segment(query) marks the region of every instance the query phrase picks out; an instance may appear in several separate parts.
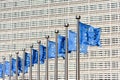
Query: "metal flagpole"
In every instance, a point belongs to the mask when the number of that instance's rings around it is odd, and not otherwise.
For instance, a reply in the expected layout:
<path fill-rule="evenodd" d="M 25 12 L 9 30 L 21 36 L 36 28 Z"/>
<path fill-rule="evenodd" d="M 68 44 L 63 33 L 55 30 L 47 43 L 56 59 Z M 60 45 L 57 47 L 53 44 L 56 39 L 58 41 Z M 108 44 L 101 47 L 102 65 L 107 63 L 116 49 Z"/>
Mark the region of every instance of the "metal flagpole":
<path fill-rule="evenodd" d="M 11 80 L 11 75 L 12 63 L 12 55 L 10 53 L 9 58 L 10 65 L 9 70 L 9 80 Z"/>
<path fill-rule="evenodd" d="M 22 49 L 23 53 L 23 57 L 22 66 L 22 71 L 23 69 L 22 74 L 22 80 L 24 80 L 25 68 L 25 49 Z"/>
<path fill-rule="evenodd" d="M 65 34 L 66 32 L 65 42 L 66 40 L 65 49 L 66 47 L 65 54 L 65 80 L 68 80 L 68 30 L 69 24 L 65 24 L 64 26 L 66 31 Z"/>
<path fill-rule="evenodd" d="M 2 55 L 3 61 L 3 75 L 2 73 L 3 77 L 3 80 L 5 80 L 5 59 L 7 59 L 3 56 Z"/>
<path fill-rule="evenodd" d="M 41 41 L 37 41 L 38 45 L 38 67 L 37 76 L 37 80 L 40 80 L 40 47 Z"/>
<path fill-rule="evenodd" d="M 30 67 L 29 76 L 29 80 L 32 80 L 32 53 L 33 45 L 31 45 L 30 48 Z"/>
<path fill-rule="evenodd" d="M 56 35 L 55 39 L 56 45 L 56 51 L 55 60 L 55 64 L 54 77 L 55 79 L 53 80 L 58 80 L 58 36 L 59 30 L 55 30 L 55 37 Z"/>
<path fill-rule="evenodd" d="M 16 80 L 18 80 L 18 56 L 19 52 L 16 52 Z"/>
<path fill-rule="evenodd" d="M 77 35 L 76 48 L 77 48 L 76 55 L 76 80 L 80 80 L 80 33 L 79 29 L 80 31 L 79 25 L 79 21 L 81 17 L 82 16 L 76 16 L 77 22 Z"/>
<path fill-rule="evenodd" d="M 49 36 L 44 37 L 47 39 L 46 44 L 46 79 L 44 80 L 48 80 L 48 42 Z"/>

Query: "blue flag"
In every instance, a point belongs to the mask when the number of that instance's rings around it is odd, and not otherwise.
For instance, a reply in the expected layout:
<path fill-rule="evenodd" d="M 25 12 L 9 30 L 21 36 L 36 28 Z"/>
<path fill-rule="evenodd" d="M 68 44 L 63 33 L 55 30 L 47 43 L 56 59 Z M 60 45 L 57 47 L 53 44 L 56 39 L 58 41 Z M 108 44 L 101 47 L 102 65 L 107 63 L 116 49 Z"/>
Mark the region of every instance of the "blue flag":
<path fill-rule="evenodd" d="M 101 29 L 99 28 L 95 28 L 91 26 L 88 30 L 88 44 L 91 46 L 101 46 L 100 37 L 101 33 Z"/>
<path fill-rule="evenodd" d="M 25 53 L 25 65 L 24 63 L 25 67 L 25 70 L 24 70 L 26 74 L 28 72 L 28 68 L 30 65 L 30 54 L 26 52 Z"/>
<path fill-rule="evenodd" d="M 80 44 L 88 44 L 88 30 L 90 26 L 86 24 L 80 22 L 79 24 L 80 26 Z"/>
<path fill-rule="evenodd" d="M 55 58 L 56 51 L 56 47 L 55 42 L 52 41 L 48 41 L 48 58 Z"/>
<path fill-rule="evenodd" d="M 58 36 L 58 57 L 63 57 L 64 58 L 65 57 L 65 49 L 64 48 L 65 47 L 65 37 L 61 36 L 60 35 Z M 48 41 L 48 58 L 55 58 L 55 55 L 56 55 L 56 43 L 52 41 Z M 41 50 L 42 52 L 41 52 L 41 55 L 45 56 L 46 59 L 46 48 L 44 49 L 43 48 L 45 48 L 41 45 L 41 48 L 42 50 Z M 44 54 L 43 54 L 43 50 L 45 50 L 44 52 Z M 41 59 L 43 60 L 43 57 L 41 56 L 42 58 Z M 43 47 L 43 48 L 42 47 Z"/>
<path fill-rule="evenodd" d="M 80 53 L 83 54 L 88 53 L 88 30 L 90 26 L 86 24 L 79 22 L 80 28 Z"/>
<path fill-rule="evenodd" d="M 42 45 L 40 45 L 40 64 L 44 64 L 44 60 L 46 55 L 46 47 Z M 38 62 L 38 51 L 34 49 L 31 51 L 33 51 L 32 58 L 32 64 L 37 64 Z"/>
<path fill-rule="evenodd" d="M 16 59 L 12 58 L 12 70 L 15 74 L 16 70 Z"/>
<path fill-rule="evenodd" d="M 0 78 L 3 78 L 3 64 L 0 64 Z"/>
<path fill-rule="evenodd" d="M 44 64 L 44 60 L 46 56 L 46 47 L 44 45 L 40 45 L 40 64 Z"/>
<path fill-rule="evenodd" d="M 68 50 L 69 52 L 74 51 L 76 51 L 76 33 L 70 30 L 68 32 Z"/>
<path fill-rule="evenodd" d="M 12 58 L 12 70 L 16 75 L 16 59 Z M 19 75 L 21 71 L 20 68 L 19 63 L 19 59 L 18 62 L 18 75 Z"/>
<path fill-rule="evenodd" d="M 22 71 L 22 60 L 19 56 L 18 58 L 18 69 L 21 73 Z"/>
<path fill-rule="evenodd" d="M 64 36 L 58 35 L 58 53 L 59 57 L 61 57 L 65 58 L 65 37 Z"/>
<path fill-rule="evenodd" d="M 5 74 L 9 76 L 10 76 L 10 69 L 9 71 L 10 67 L 10 62 L 6 61 L 5 62 Z M 11 76 L 13 76 L 13 72 L 11 70 Z"/>
<path fill-rule="evenodd" d="M 38 51 L 34 49 L 32 49 L 32 64 L 37 64 L 38 62 Z"/>
<path fill-rule="evenodd" d="M 55 58 L 56 55 L 56 43 L 52 41 L 48 41 L 48 58 Z M 65 53 L 60 53 L 58 52 L 58 57 L 63 57 L 64 58 L 65 57 L 64 55 L 65 55 Z M 60 45 L 60 44 L 57 44 Z M 58 46 L 59 49 L 59 46 Z M 59 50 L 58 50 L 59 51 Z"/>
<path fill-rule="evenodd" d="M 101 28 L 95 28 L 95 35 L 96 33 L 95 38 L 96 46 L 101 46 L 101 42 L 100 38 L 101 34 Z"/>
<path fill-rule="evenodd" d="M 84 54 L 88 53 L 88 45 L 84 44 L 80 44 L 80 53 L 82 54 Z"/>
<path fill-rule="evenodd" d="M 100 40 L 101 30 L 100 28 L 95 28 L 91 26 L 80 22 L 79 24 L 80 26 L 80 43 L 82 44 L 86 44 L 92 46 L 101 46 Z"/>
<path fill-rule="evenodd" d="M 77 34 L 74 32 L 70 30 L 69 29 L 68 38 L 68 51 L 76 51 L 76 42 Z M 83 54 L 87 53 L 88 45 L 86 44 L 81 42 L 80 45 L 80 53 Z"/>

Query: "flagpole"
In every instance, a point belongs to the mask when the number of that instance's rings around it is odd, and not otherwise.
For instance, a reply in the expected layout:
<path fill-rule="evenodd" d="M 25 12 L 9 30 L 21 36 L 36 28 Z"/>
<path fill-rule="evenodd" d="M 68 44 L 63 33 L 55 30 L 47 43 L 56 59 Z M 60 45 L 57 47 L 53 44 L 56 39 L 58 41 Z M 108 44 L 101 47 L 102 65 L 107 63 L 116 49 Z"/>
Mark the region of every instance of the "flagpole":
<path fill-rule="evenodd" d="M 64 26 L 65 28 L 65 32 L 66 30 L 65 35 L 66 33 L 65 42 L 66 40 L 65 49 L 66 47 L 65 54 L 65 80 L 68 80 L 68 30 L 69 24 L 65 24 Z"/>
<path fill-rule="evenodd" d="M 10 54 L 9 57 L 10 66 L 9 69 L 9 80 L 11 80 L 11 74 L 12 62 L 12 54 Z"/>
<path fill-rule="evenodd" d="M 55 60 L 55 64 L 54 77 L 55 79 L 53 80 L 58 80 L 58 36 L 59 30 L 55 30 L 55 37 L 56 35 L 55 39 L 56 45 L 56 51 Z"/>
<path fill-rule="evenodd" d="M 37 80 L 40 80 L 40 47 L 41 41 L 37 41 L 38 45 L 38 67 L 37 76 Z"/>
<path fill-rule="evenodd" d="M 46 79 L 44 80 L 48 80 L 48 42 L 49 36 L 44 37 L 46 38 Z"/>
<path fill-rule="evenodd" d="M 30 48 L 30 67 L 29 76 L 29 80 L 32 80 L 32 53 L 33 45 L 31 45 Z"/>
<path fill-rule="evenodd" d="M 3 63 L 3 75 L 2 73 L 3 77 L 3 80 L 5 80 L 5 59 L 7 59 L 3 56 L 2 55 Z"/>
<path fill-rule="evenodd" d="M 81 17 L 82 16 L 76 16 L 77 22 L 77 41 L 76 42 L 77 46 L 76 44 L 77 49 L 76 54 L 76 80 L 80 80 L 80 34 L 79 21 Z"/>
<path fill-rule="evenodd" d="M 18 56 L 19 52 L 16 52 L 16 80 L 18 80 Z"/>
<path fill-rule="evenodd" d="M 22 74 L 22 80 L 24 80 L 25 68 L 25 49 L 22 49 L 23 53 L 23 57 L 22 66 L 22 71 L 23 69 Z"/>

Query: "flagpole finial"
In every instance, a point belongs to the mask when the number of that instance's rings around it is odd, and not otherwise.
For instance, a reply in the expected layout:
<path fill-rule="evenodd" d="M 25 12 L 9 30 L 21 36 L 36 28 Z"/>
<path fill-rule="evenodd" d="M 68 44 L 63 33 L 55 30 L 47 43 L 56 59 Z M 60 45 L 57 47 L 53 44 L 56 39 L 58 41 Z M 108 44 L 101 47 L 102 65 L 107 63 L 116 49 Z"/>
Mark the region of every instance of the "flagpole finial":
<path fill-rule="evenodd" d="M 37 43 L 40 44 L 41 42 L 42 41 L 38 40 Z"/>
<path fill-rule="evenodd" d="M 25 48 L 23 48 L 22 51 L 25 51 Z"/>
<path fill-rule="evenodd" d="M 46 39 L 50 38 L 49 37 L 49 35 L 45 36 Z"/>
<path fill-rule="evenodd" d="M 5 60 L 6 59 L 5 56 L 2 56 L 2 59 Z"/>
<path fill-rule="evenodd" d="M 59 33 L 59 30 L 55 30 L 55 33 Z"/>
<path fill-rule="evenodd" d="M 19 54 L 19 52 L 16 52 L 16 54 Z"/>
<path fill-rule="evenodd" d="M 12 57 L 12 54 L 9 54 L 10 57 Z"/>
<path fill-rule="evenodd" d="M 69 25 L 67 22 L 64 26 L 64 27 L 68 27 Z"/>
<path fill-rule="evenodd" d="M 79 16 L 76 16 L 76 19 L 81 19 L 81 18 L 80 14 Z"/>
<path fill-rule="evenodd" d="M 33 48 L 33 44 L 29 47 L 32 48 Z"/>

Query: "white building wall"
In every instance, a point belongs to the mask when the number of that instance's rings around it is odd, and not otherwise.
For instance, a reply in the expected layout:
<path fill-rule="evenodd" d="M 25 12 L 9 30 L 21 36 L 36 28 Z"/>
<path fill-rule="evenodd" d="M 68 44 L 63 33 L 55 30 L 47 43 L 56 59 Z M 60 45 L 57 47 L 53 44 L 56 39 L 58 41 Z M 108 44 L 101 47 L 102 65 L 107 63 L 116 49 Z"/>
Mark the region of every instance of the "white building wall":
<path fill-rule="evenodd" d="M 119 80 L 120 78 L 119 76 L 120 72 L 120 45 L 120 22 L 120 1 L 118 0 L 30 0 L 4 0 L 0 1 L 0 60 L 2 63 L 2 56 L 6 56 L 7 60 L 9 55 L 7 54 L 12 54 L 14 58 L 16 51 L 20 51 L 20 56 L 22 56 L 22 48 L 26 48 L 26 52 L 27 50 L 29 53 L 29 48 L 32 43 L 34 43 L 34 48 L 38 49 L 37 48 L 37 40 L 42 40 L 42 42 L 45 46 L 45 35 L 50 35 L 50 40 L 54 40 L 54 35 L 55 37 L 54 30 L 56 29 L 60 30 L 60 34 L 64 35 L 65 33 L 64 23 L 69 22 L 70 24 L 69 30 L 70 29 L 71 29 L 76 32 L 76 21 L 75 17 L 77 14 L 81 15 L 81 21 L 85 23 L 89 24 L 95 27 L 99 27 L 102 29 L 102 33 L 101 38 L 102 47 L 89 47 L 88 52 L 89 53 L 85 55 L 81 55 L 80 63 L 81 71 L 80 70 L 81 76 L 81 80 Z M 69 80 L 71 79 L 75 80 L 76 74 L 75 70 L 76 66 L 75 61 L 76 56 L 74 51 L 73 53 L 69 54 Z M 63 79 L 64 80 L 64 60 L 60 58 L 59 63 L 59 80 Z M 54 59 L 50 60 L 49 61 L 49 78 L 50 80 L 54 80 Z M 45 64 L 41 65 L 41 80 L 45 80 Z M 37 75 L 37 69 L 36 64 L 33 68 L 33 78 L 36 79 Z M 28 76 L 30 75 L 26 74 L 26 78 L 30 77 Z"/>

